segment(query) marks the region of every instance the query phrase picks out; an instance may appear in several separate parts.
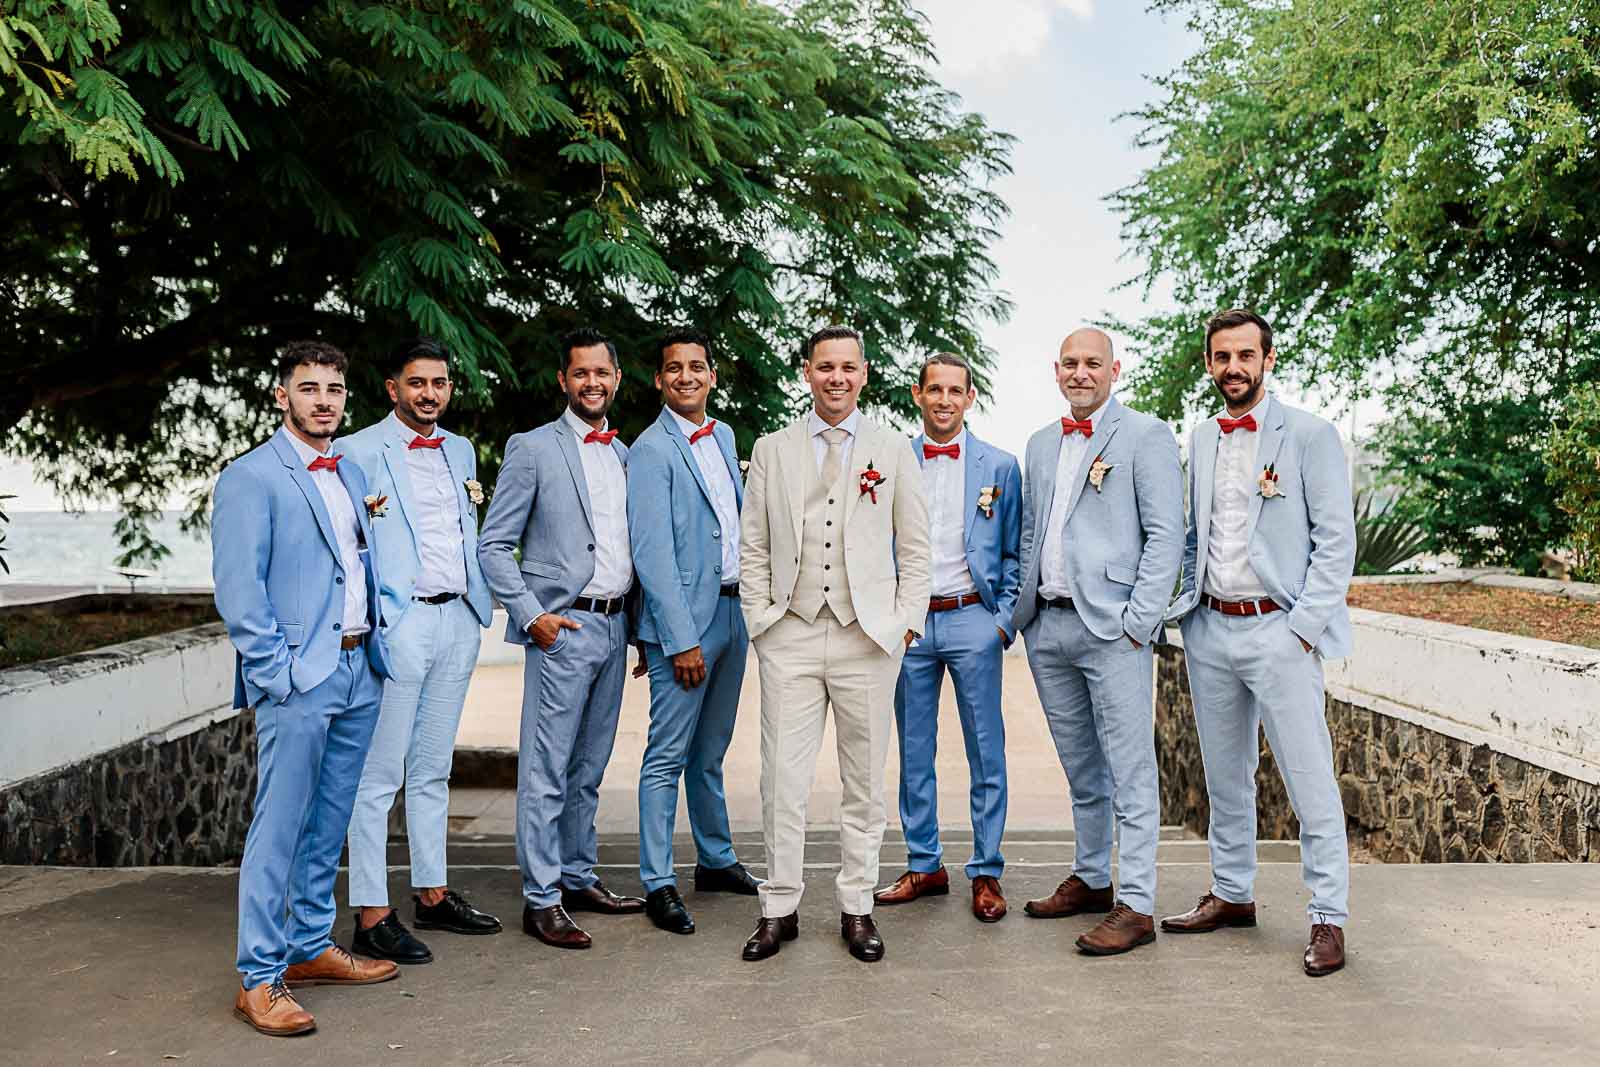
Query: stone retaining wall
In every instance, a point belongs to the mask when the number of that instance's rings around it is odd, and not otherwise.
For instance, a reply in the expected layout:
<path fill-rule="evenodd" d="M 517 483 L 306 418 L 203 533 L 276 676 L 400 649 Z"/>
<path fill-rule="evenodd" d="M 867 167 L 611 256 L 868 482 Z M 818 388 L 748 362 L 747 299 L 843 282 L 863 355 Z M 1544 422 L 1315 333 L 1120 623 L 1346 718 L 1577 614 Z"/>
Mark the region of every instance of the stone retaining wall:
<path fill-rule="evenodd" d="M 1489 744 L 1469 742 L 1329 695 L 1326 711 L 1352 849 L 1358 857 L 1381 862 L 1600 862 L 1600 787 L 1494 750 Z M 1168 644 L 1157 651 L 1156 739 L 1162 784 L 1162 822 L 1183 824 L 1204 836 L 1210 814 L 1182 649 Z M 1296 839 L 1300 831 L 1264 737 L 1257 780 L 1258 838 Z"/>

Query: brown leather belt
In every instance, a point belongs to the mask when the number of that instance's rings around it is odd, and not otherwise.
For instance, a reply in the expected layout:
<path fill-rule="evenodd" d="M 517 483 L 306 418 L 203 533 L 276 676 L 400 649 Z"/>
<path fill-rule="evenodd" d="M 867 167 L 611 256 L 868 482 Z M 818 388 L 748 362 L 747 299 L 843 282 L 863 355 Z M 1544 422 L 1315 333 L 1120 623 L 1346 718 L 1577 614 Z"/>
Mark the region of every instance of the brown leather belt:
<path fill-rule="evenodd" d="M 361 634 L 345 635 L 341 638 L 341 649 L 347 651 L 360 647 L 363 643 L 366 636 L 366 632 Z"/>
<path fill-rule="evenodd" d="M 1281 610 L 1281 606 L 1271 599 L 1250 600 L 1236 602 L 1224 601 L 1208 594 L 1203 594 L 1201 599 L 1204 605 L 1223 614 L 1231 616 L 1257 616 Z"/>
<path fill-rule="evenodd" d="M 972 592 L 953 597 L 930 597 L 928 612 L 935 613 L 948 611 L 971 605 L 981 603 L 981 596 L 976 592 Z"/>

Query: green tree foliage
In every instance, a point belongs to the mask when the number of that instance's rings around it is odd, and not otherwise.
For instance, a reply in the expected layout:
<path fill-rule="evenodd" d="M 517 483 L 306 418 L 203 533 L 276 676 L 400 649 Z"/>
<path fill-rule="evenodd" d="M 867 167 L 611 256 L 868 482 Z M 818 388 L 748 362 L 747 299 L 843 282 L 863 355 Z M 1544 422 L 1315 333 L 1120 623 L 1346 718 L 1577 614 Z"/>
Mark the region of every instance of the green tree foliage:
<path fill-rule="evenodd" d="M 1150 292 L 1170 286 L 1171 303 L 1126 324 L 1144 358 L 1133 376 L 1136 391 L 1151 408 L 1173 418 L 1205 397 L 1201 324 L 1217 308 L 1246 304 L 1259 310 L 1278 327 L 1281 376 L 1350 400 L 1383 389 L 1417 447 L 1404 454 L 1403 472 L 1415 476 L 1408 502 L 1429 517 L 1466 509 L 1438 495 L 1474 489 L 1484 506 L 1428 529 L 1443 543 L 1464 528 L 1487 525 L 1517 555 L 1552 529 L 1548 494 L 1538 496 L 1528 463 L 1543 450 L 1537 419 L 1522 421 L 1521 411 L 1547 411 L 1574 383 L 1600 375 L 1600 150 L 1600 0 L 1282 0 L 1159 0 L 1154 6 L 1185 17 L 1202 44 L 1195 56 L 1157 83 L 1158 99 L 1133 115 L 1158 160 L 1112 200 L 1123 216 L 1125 237 L 1149 266 L 1133 281 Z M 1515 428 L 1469 429 L 1506 410 L 1516 412 Z M 1425 455 L 1447 465 L 1441 473 L 1417 465 Z M 1516 450 L 1499 456 L 1476 451 L 1490 445 Z"/>
<path fill-rule="evenodd" d="M 1558 490 L 1556 504 L 1570 519 L 1572 526 L 1571 543 L 1575 551 L 1574 577 L 1584 581 L 1600 582 L 1600 386 L 1590 385 L 1574 390 L 1566 400 L 1562 416 L 1550 438 L 1546 454 L 1549 482 Z"/>
<path fill-rule="evenodd" d="M 945 348 L 971 353 L 987 368 L 981 327 L 1008 312 L 986 251 L 1005 209 L 987 183 L 1006 168 L 1010 144 L 933 80 L 924 22 L 907 0 L 811 0 L 781 8 L 739 0 L 152 0 L 111 10 L 96 0 L 20 0 L 0 37 L 0 85 L 16 93 L 0 159 L 0 342 L 13 360 L 0 411 L 13 450 L 35 458 L 68 498 L 113 497 L 136 516 L 124 539 L 140 554 L 144 517 L 174 486 L 206 479 L 275 421 L 265 394 L 273 351 L 294 336 L 321 335 L 355 354 L 353 423 L 375 417 L 384 406 L 376 357 L 399 337 L 422 331 L 443 338 L 461 357 L 452 427 L 477 437 L 490 475 L 503 438 L 557 412 L 555 337 L 585 322 L 617 336 L 627 358 L 617 422 L 631 436 L 657 411 L 646 341 L 663 325 L 691 321 L 719 343 L 720 410 L 748 441 L 795 410 L 796 342 L 822 321 L 848 321 L 866 332 L 875 366 L 867 402 L 907 412 L 903 387 L 923 353 Z"/>

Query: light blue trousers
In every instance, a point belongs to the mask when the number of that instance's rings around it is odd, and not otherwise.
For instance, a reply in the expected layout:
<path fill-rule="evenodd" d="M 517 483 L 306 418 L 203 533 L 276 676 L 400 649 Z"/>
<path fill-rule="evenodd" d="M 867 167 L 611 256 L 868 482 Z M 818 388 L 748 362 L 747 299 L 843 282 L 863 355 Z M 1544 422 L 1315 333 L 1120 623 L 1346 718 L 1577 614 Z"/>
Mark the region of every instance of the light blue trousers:
<path fill-rule="evenodd" d="M 258 789 L 239 876 L 237 965 L 246 989 L 278 979 L 287 965 L 314 959 L 333 944 L 331 933 L 336 913 L 334 889 L 341 850 L 381 699 L 381 680 L 371 668 L 364 647 L 341 652 L 334 674 L 308 693 L 293 692 L 282 705 L 264 699 L 256 709 Z"/>
<path fill-rule="evenodd" d="M 626 668 L 627 623 L 624 614 L 607 615 L 571 610 L 565 614 L 582 625 L 580 630 L 563 629 L 549 651 L 527 645 L 520 740 L 517 803 L 517 853 L 526 904 L 537 909 L 560 904 L 562 888 L 580 889 L 596 883 L 593 867 L 597 861 L 596 819 L 600 785 L 614 745 Z"/>
<path fill-rule="evenodd" d="M 688 816 L 699 864 L 719 869 L 737 862 L 731 839 L 723 778 L 723 759 L 733 735 L 747 658 L 748 636 L 737 597 L 720 597 L 713 620 L 701 639 L 701 652 L 706 664 L 706 676 L 700 685 L 687 691 L 675 680 L 672 661 L 659 644 L 644 644 L 650 684 L 650 724 L 641 768 L 639 786 L 641 879 L 647 893 L 675 883 L 672 843 L 680 777 L 683 781 Z"/>
<path fill-rule="evenodd" d="M 1044 607 L 1024 634 L 1031 668 L 1057 752 L 1068 779 L 1075 829 L 1074 873 L 1093 889 L 1111 885 L 1111 855 L 1114 835 L 1119 845 L 1119 899 L 1140 914 L 1153 915 L 1160 820 L 1159 781 L 1154 747 L 1153 682 L 1153 650 L 1148 643 L 1136 650 L 1124 634 L 1108 642 L 1089 631 L 1073 608 Z"/>
<path fill-rule="evenodd" d="M 386 853 L 388 818 L 396 794 L 403 782 L 412 887 L 435 888 L 447 886 L 448 784 L 457 729 L 480 645 L 480 626 L 463 598 L 438 605 L 413 602 L 386 635 L 391 677 L 384 682 L 381 709 L 358 791 L 348 833 L 350 906 L 379 907 L 389 904 Z"/>
<path fill-rule="evenodd" d="M 904 656 L 895 695 L 895 710 L 900 752 L 899 808 L 908 850 L 908 867 L 913 872 L 930 873 L 941 868 L 943 857 L 939 834 L 935 764 L 940 697 L 946 667 L 951 675 L 970 774 L 969 808 L 974 837 L 974 851 L 966 866 L 967 877 L 1001 877 L 1004 867 L 1001 843 L 1007 808 L 1005 733 L 1001 696 L 1004 644 L 991 612 L 980 603 L 926 616 L 924 636 L 912 644 Z"/>
<path fill-rule="evenodd" d="M 1281 611 L 1254 617 L 1231 617 L 1202 606 L 1187 614 L 1182 624 L 1187 668 L 1210 805 L 1209 840 L 1213 877 L 1212 894 L 1237 904 L 1252 901 L 1256 866 L 1256 773 L 1259 756 L 1259 732 L 1263 727 L 1300 825 L 1303 878 L 1312 895 L 1307 910 L 1313 922 L 1343 926 L 1348 919 L 1349 865 L 1344 812 L 1336 778 L 1325 714 L 1323 666 L 1317 654 L 1306 652 Z"/>

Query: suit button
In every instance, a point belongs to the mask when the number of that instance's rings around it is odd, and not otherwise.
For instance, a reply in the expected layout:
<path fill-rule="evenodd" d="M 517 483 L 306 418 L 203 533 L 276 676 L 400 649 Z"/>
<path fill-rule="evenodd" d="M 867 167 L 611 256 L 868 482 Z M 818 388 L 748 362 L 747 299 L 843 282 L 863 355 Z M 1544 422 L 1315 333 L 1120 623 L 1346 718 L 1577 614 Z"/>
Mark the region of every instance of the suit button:
<path fill-rule="evenodd" d="M 715 573 L 720 573 L 721 569 L 720 564 L 716 564 L 713 569 Z"/>
<path fill-rule="evenodd" d="M 826 521 L 825 525 L 831 527 L 833 524 L 831 520 L 826 520 Z"/>
<path fill-rule="evenodd" d="M 335 631 L 339 631 L 341 628 L 341 624 L 339 623 L 332 624 L 332 629 Z"/>
<path fill-rule="evenodd" d="M 828 501 L 828 505 L 832 505 L 835 503 L 834 499 L 830 498 Z"/>
<path fill-rule="evenodd" d="M 826 544 L 825 542 L 825 548 L 831 548 L 831 542 L 827 542 Z"/>
<path fill-rule="evenodd" d="M 713 539 L 720 539 L 720 529 L 713 531 Z"/>
<path fill-rule="evenodd" d="M 830 591 L 830 587 L 825 585 L 823 588 L 823 591 L 826 592 Z"/>
<path fill-rule="evenodd" d="M 344 581 L 343 577 L 336 577 L 335 581 L 337 585 L 343 585 Z"/>
<path fill-rule="evenodd" d="M 587 544 L 587 550 L 592 552 L 595 550 L 595 546 L 592 544 Z"/>
<path fill-rule="evenodd" d="M 824 570 L 827 571 L 827 570 L 831 570 L 831 565 L 825 564 L 824 566 Z"/>

